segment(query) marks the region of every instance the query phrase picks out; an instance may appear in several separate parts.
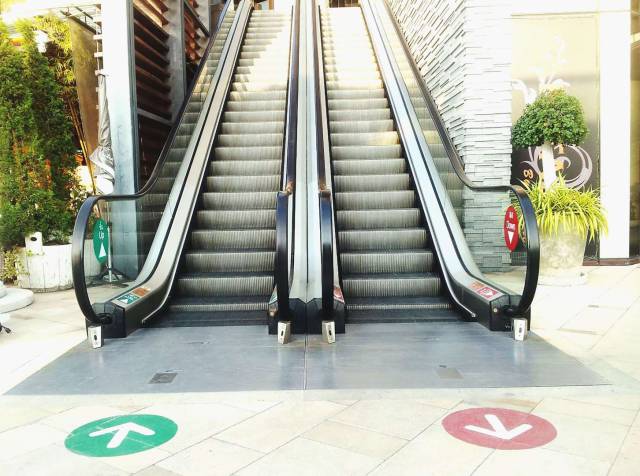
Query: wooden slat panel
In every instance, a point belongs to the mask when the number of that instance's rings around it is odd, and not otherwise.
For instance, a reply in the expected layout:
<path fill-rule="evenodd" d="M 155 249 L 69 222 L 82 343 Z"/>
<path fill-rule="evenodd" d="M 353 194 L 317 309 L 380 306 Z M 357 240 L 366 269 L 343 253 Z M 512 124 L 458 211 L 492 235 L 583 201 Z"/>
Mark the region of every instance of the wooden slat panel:
<path fill-rule="evenodd" d="M 156 77 L 141 67 L 136 64 L 136 68 L 137 81 L 141 81 L 147 84 L 151 87 L 164 95 L 168 95 L 171 89 L 169 85 L 163 82 L 160 78 Z"/>
<path fill-rule="evenodd" d="M 169 61 L 165 57 L 159 53 L 146 43 L 143 39 L 139 37 L 135 37 L 135 50 L 139 52 L 144 55 L 148 56 L 151 60 L 157 63 L 163 67 L 167 67 L 169 65 Z"/>
<path fill-rule="evenodd" d="M 157 52 L 162 55 L 166 55 L 169 50 L 166 44 L 165 40 L 159 38 L 151 31 L 138 21 L 134 19 L 134 31 L 135 35 L 143 40 L 148 46 L 152 48 Z"/>
<path fill-rule="evenodd" d="M 164 68 L 151 60 L 148 57 L 137 51 L 135 53 L 135 60 L 136 66 L 140 66 L 150 73 L 156 76 L 164 81 L 168 80 L 170 76 L 166 68 Z"/>
<path fill-rule="evenodd" d="M 151 0 L 135 0 L 134 5 L 139 10 L 144 12 L 151 20 L 159 26 L 162 27 L 169 23 L 167 19 L 164 15 L 162 9 L 156 6 L 155 3 L 161 3 L 164 8 L 168 8 L 161 2 L 154 2 Z"/>

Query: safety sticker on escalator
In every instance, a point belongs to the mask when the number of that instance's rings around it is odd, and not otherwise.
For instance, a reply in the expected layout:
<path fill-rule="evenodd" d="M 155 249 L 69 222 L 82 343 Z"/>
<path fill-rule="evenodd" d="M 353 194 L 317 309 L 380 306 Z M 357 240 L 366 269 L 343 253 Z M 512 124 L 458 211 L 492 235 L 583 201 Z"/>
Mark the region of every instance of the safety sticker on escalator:
<path fill-rule="evenodd" d="M 483 297 L 488 300 L 490 300 L 501 293 L 498 290 L 477 281 L 471 284 L 470 287 L 479 295 Z"/>

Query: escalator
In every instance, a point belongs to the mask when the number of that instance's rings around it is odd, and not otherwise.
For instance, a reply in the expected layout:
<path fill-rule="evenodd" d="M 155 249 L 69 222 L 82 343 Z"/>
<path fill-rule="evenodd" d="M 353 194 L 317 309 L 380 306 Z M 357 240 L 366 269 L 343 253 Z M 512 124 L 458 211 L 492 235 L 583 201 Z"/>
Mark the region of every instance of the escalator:
<path fill-rule="evenodd" d="M 328 8 L 315 5 L 313 11 L 316 103 L 315 114 L 319 201 L 318 214 L 321 242 L 319 254 L 322 265 L 322 309 L 317 321 L 334 321 L 336 332 L 345 332 L 345 324 L 372 322 L 418 322 L 464 320 L 481 322 L 491 330 L 504 331 L 511 329 L 513 317 L 530 321 L 530 307 L 537 285 L 539 250 L 537 227 L 532 205 L 522 187 L 504 184 L 488 186 L 474 182 L 466 173 L 464 163 L 454 147 L 443 120 L 406 43 L 387 0 L 360 0 L 358 7 Z M 511 251 L 505 244 L 504 222 L 508 213 L 516 214 L 520 222 L 521 249 Z"/>
<path fill-rule="evenodd" d="M 290 131 L 297 129 L 297 36 L 299 29 L 299 3 L 289 10 L 261 10 L 250 0 L 227 0 L 215 37 L 211 38 L 192 88 L 147 184 L 137 194 L 90 197 L 81 207 L 74 230 L 72 267 L 76 297 L 89 325 L 102 325 L 105 337 L 124 337 L 141 326 L 156 327 L 266 324 L 271 315 L 270 328 L 288 313 L 285 296 L 289 291 L 283 284 L 274 290 L 275 282 L 291 284 L 290 268 L 277 265 L 291 260 L 293 240 L 279 216 L 287 216 L 293 205 L 296 135 Z M 100 260 L 86 245 L 98 231 L 107 239 L 107 258 Z M 279 235 L 279 256 L 276 250 Z"/>
<path fill-rule="evenodd" d="M 255 10 L 249 22 L 212 158 L 192 226 L 167 312 L 150 324 L 160 326 L 175 326 L 266 324 L 268 302 L 273 289 L 276 231 L 276 195 L 280 188 L 287 90 L 291 12 L 263 11 Z"/>
<path fill-rule="evenodd" d="M 428 230 L 423 220 L 409 171 L 362 13 L 360 8 L 331 8 L 323 10 L 321 17 L 325 73 L 338 244 L 342 275 L 342 285 L 349 322 L 387 322 L 412 320 L 457 319 L 443 288 L 441 274 L 434 257 Z"/>

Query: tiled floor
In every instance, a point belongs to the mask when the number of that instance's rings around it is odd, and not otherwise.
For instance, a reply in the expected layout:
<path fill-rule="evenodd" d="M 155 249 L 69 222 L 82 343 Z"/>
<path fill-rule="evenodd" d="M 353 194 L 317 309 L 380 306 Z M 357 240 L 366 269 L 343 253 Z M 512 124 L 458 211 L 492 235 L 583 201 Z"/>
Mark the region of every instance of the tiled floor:
<path fill-rule="evenodd" d="M 1 396 L 0 401 L 0 474 L 5 475 L 186 475 L 286 475 L 413 475 L 594 475 L 627 476 L 638 474 L 640 462 L 640 267 L 589 268 L 589 285 L 573 288 L 540 288 L 532 313 L 535 333 L 608 379 L 612 385 L 549 388 L 373 389 L 163 393 L 147 394 Z M 82 323 L 71 292 L 37 296 L 35 305 L 14 314 L 10 323 L 15 333 L 0 336 L 0 386 L 4 392 L 82 340 Z M 91 459 L 68 451 L 63 445 L 68 433 L 79 425 L 107 416 L 147 412 L 171 418 L 179 425 L 177 436 L 155 449 L 127 456 Z M 557 429 L 557 437 L 544 446 L 527 450 L 495 450 L 466 443 L 451 436 L 442 426 L 443 418 L 455 411 L 478 407 L 500 407 L 534 414 L 549 420 Z"/>

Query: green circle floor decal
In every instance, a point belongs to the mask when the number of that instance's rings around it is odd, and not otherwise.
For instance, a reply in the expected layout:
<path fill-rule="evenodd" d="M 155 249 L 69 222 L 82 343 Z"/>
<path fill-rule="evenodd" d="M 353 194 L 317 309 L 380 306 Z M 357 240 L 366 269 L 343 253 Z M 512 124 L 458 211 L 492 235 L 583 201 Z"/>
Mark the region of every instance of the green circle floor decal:
<path fill-rule="evenodd" d="M 98 457 L 106 457 L 127 455 L 147 450 L 161 445 L 174 437 L 178 429 L 176 423 L 169 419 L 161 416 L 146 414 L 132 414 L 105 418 L 91 422 L 77 428 L 69 434 L 65 441 L 66 448 L 73 452 L 87 456 Z"/>

